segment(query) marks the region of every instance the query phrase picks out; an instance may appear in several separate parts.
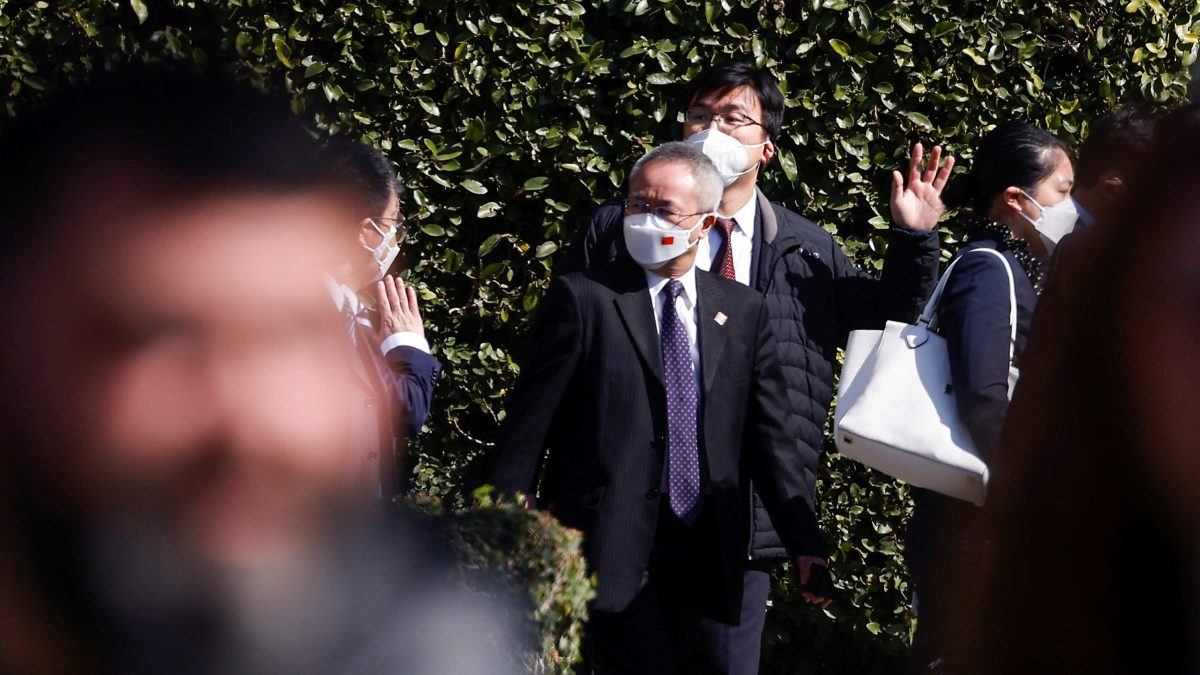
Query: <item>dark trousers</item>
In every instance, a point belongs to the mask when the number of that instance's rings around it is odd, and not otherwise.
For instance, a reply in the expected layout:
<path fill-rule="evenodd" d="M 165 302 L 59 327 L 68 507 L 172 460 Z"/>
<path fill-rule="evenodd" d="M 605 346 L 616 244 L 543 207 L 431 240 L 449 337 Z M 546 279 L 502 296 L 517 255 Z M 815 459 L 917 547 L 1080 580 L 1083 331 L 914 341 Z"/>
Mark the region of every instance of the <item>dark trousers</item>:
<path fill-rule="evenodd" d="M 992 545 L 982 531 L 981 509 L 966 502 L 921 489 L 915 493 L 915 506 L 907 537 L 905 556 L 910 569 L 917 613 L 917 623 L 910 654 L 910 675 L 968 675 L 978 671 L 977 651 L 981 638 L 979 619 L 988 562 L 992 553 Z"/>
<path fill-rule="evenodd" d="M 757 569 L 747 569 L 743 576 L 743 595 L 739 625 L 732 625 L 706 618 L 702 620 L 700 630 L 700 668 L 695 672 L 716 675 L 756 675 L 759 671 L 762 634 L 765 625 L 766 609 L 771 583 L 771 577 L 767 567 Z"/>
<path fill-rule="evenodd" d="M 698 672 L 695 665 L 704 602 L 711 590 L 710 578 L 717 565 L 715 531 L 707 508 L 692 525 L 683 524 L 671 512 L 663 500 L 649 567 L 642 588 L 629 606 L 620 612 L 592 611 L 584 635 L 584 663 L 574 669 L 577 674 L 608 675 L 691 675 Z"/>

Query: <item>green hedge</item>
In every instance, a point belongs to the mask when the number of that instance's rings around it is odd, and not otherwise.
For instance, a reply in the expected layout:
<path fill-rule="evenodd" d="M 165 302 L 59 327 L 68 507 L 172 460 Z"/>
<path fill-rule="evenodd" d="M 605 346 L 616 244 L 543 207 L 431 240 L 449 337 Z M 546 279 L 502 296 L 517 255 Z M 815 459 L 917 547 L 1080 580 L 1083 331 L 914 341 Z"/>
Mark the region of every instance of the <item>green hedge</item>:
<path fill-rule="evenodd" d="M 834 231 L 863 266 L 879 267 L 884 245 L 887 173 L 914 139 L 940 141 L 969 161 L 970 146 L 992 123 L 1013 118 L 1032 121 L 1072 141 L 1085 135 L 1089 122 L 1120 102 L 1147 101 L 1167 108 L 1185 97 L 1188 69 L 1197 58 L 1200 6 L 1188 0 L 1081 0 L 1057 3 L 1034 0 L 531 0 L 512 2 L 436 0 L 212 0 L 90 0 L 16 3 L 0 1 L 0 91 L 6 91 L 5 112 L 12 116 L 44 90 L 126 61 L 173 61 L 226 69 L 271 90 L 286 90 L 329 131 L 359 136 L 387 150 L 410 189 L 406 207 L 417 229 L 407 253 L 439 355 L 448 365 L 430 427 L 414 445 L 420 488 L 461 505 L 470 467 L 490 446 L 515 374 L 513 356 L 559 250 L 596 203 L 617 193 L 626 169 L 645 147 L 678 136 L 683 83 L 709 63 L 738 58 L 771 68 L 780 78 L 789 105 L 776 165 L 762 180 L 766 193 Z M 831 454 L 819 486 L 837 573 L 846 593 L 824 614 L 777 593 L 768 628 L 768 672 L 897 672 L 911 624 L 906 611 L 907 583 L 899 555 L 909 504 L 907 489 Z"/>
<path fill-rule="evenodd" d="M 501 598 L 501 606 L 515 605 L 514 611 L 521 612 L 530 607 L 530 615 L 510 617 L 515 625 L 528 626 L 536 638 L 536 651 L 525 656 L 524 667 L 531 673 L 566 673 L 581 654 L 583 624 L 587 614 L 587 604 L 595 595 L 595 578 L 588 573 L 582 551 L 582 538 L 579 532 L 564 527 L 546 512 L 526 509 L 523 503 L 494 504 L 487 490 L 478 490 L 475 505 L 464 509 L 447 509 L 441 500 L 423 495 L 397 500 L 397 508 L 427 519 L 453 546 L 465 572 L 506 579 L 523 592 L 514 604 L 509 597 Z M 509 653 L 513 645 L 497 645 L 499 653 Z"/>

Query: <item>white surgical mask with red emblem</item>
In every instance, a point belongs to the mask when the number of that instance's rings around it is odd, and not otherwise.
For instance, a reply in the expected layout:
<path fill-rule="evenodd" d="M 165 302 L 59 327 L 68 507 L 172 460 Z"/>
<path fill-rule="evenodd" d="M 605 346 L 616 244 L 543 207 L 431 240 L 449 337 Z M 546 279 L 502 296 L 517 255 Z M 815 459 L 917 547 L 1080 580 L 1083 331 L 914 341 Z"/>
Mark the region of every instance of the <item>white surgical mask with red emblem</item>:
<path fill-rule="evenodd" d="M 690 229 L 681 229 L 669 221 L 659 217 L 651 212 L 625 216 L 623 223 L 624 237 L 627 249 L 634 261 L 644 268 L 652 270 L 660 268 L 664 264 L 684 253 L 699 242 L 699 237 L 694 242 L 689 240 L 693 231 L 702 225 L 708 214 L 701 215 Z"/>

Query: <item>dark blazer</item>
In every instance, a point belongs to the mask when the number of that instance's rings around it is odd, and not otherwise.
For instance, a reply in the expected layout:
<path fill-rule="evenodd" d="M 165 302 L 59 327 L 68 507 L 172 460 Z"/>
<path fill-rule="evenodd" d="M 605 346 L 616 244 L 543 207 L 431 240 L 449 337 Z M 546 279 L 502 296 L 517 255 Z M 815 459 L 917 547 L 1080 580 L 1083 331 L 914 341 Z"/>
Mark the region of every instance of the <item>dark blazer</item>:
<path fill-rule="evenodd" d="M 661 348 L 644 271 L 629 260 L 555 278 L 539 312 L 495 452 L 490 456 L 488 480 L 502 493 L 534 493 L 545 456 L 539 501 L 564 523 L 585 533 L 588 562 L 600 579 L 595 608 L 615 612 L 625 608 L 642 585 L 661 508 L 668 508 L 661 496 L 667 424 Z M 713 583 L 698 591 L 715 597 L 718 615 L 735 622 L 740 605 L 748 521 L 748 475 L 752 475 L 791 555 L 821 554 L 818 530 L 810 498 L 815 466 L 805 463 L 787 412 L 786 395 L 763 297 L 754 290 L 707 272 L 697 271 L 697 328 L 702 370 L 701 438 L 706 508 L 713 517 L 716 533 Z"/>
<path fill-rule="evenodd" d="M 378 475 L 377 492 L 383 499 L 388 499 L 402 488 L 397 465 L 400 460 L 405 440 L 418 434 L 430 411 L 434 390 L 442 368 L 440 362 L 433 356 L 415 348 L 406 346 L 396 347 L 381 356 L 378 338 L 374 330 L 357 323 L 356 330 L 357 358 L 354 365 L 365 407 L 372 411 L 377 429 L 377 440 L 364 449 L 358 459 L 378 468 L 366 471 L 366 475 Z"/>
<path fill-rule="evenodd" d="M 832 396 L 837 347 L 844 346 L 849 331 L 861 328 L 881 328 L 887 320 L 910 322 L 918 316 L 937 281 L 940 244 L 937 233 L 891 229 L 882 274 L 878 279 L 857 269 L 830 234 L 813 222 L 769 200 L 759 191 L 750 285 L 764 295 L 778 350 L 789 406 L 799 441 L 795 447 L 805 465 L 816 467 Z M 621 201 L 615 200 L 603 204 L 566 250 L 555 271 L 560 275 L 628 258 L 623 238 Z M 754 495 L 747 556 L 757 560 L 782 560 L 787 554 L 760 500 Z"/>

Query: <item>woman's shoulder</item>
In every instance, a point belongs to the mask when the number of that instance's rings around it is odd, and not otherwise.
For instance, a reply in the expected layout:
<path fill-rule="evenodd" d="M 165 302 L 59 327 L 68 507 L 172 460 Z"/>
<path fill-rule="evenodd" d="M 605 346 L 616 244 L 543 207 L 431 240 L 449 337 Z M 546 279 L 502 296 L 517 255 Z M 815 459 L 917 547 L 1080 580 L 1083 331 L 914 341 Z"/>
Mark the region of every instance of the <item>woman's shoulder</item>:
<path fill-rule="evenodd" d="M 1014 284 L 1020 285 L 1022 280 L 1028 282 L 1024 271 L 1016 258 L 1009 250 L 998 250 L 996 242 L 989 240 L 978 240 L 963 246 L 956 257 L 947 282 L 947 293 L 969 289 L 976 290 L 992 290 L 1008 294 L 1010 285 L 1009 276 L 1010 270 Z"/>

